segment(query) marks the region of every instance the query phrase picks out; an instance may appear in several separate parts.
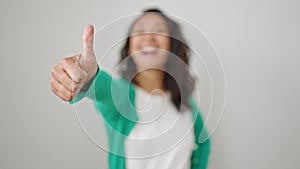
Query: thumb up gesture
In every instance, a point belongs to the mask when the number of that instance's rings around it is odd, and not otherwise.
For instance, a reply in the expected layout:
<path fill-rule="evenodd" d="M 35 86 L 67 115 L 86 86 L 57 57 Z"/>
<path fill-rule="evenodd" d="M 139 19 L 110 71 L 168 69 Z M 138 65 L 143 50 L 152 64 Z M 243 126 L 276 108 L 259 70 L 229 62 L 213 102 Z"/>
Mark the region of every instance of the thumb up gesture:
<path fill-rule="evenodd" d="M 60 98 L 65 101 L 71 101 L 78 93 L 83 86 L 90 80 L 94 77 L 97 71 L 98 67 L 95 54 L 93 49 L 94 37 L 94 27 L 91 25 L 87 25 L 84 30 L 83 35 L 83 52 L 80 54 L 62 59 L 59 64 L 52 69 L 51 86 L 51 91 Z"/>

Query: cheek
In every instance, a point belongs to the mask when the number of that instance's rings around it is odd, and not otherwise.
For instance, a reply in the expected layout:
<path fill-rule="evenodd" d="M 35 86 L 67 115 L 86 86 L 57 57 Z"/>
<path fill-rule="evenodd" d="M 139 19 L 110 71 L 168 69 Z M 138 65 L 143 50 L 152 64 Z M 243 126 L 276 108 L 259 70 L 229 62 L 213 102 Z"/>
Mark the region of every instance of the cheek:
<path fill-rule="evenodd" d="M 163 36 L 165 37 L 160 37 L 159 40 L 161 43 L 159 43 L 163 45 L 161 47 L 166 50 L 170 51 L 170 45 L 171 47 L 170 42 L 171 44 L 170 39 L 171 38 L 167 37 Z"/>
<path fill-rule="evenodd" d="M 133 54 L 134 53 L 139 49 L 137 49 L 138 43 L 138 39 L 136 38 L 131 38 L 129 42 L 129 47 L 128 51 L 129 55 Z"/>

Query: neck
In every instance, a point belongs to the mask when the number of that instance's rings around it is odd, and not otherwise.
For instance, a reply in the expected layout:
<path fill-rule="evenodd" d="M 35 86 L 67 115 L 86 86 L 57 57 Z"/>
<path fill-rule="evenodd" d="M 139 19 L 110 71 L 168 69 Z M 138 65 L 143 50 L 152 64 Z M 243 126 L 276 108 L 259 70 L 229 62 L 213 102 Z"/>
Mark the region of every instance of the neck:
<path fill-rule="evenodd" d="M 148 69 L 138 73 L 134 79 L 137 85 L 145 90 L 150 93 L 153 92 L 155 93 L 155 90 L 159 90 L 160 92 L 157 93 L 165 92 L 164 79 L 165 74 L 163 71 L 155 69 Z"/>

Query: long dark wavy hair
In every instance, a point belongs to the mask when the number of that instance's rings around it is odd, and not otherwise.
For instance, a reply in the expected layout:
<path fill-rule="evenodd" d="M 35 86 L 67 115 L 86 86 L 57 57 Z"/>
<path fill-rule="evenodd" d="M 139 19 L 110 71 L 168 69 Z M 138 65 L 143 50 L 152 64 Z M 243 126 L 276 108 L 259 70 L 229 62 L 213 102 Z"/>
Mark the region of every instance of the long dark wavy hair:
<path fill-rule="evenodd" d="M 141 17 L 148 13 L 153 13 L 158 14 L 163 17 L 167 24 L 168 29 L 169 33 L 170 43 L 170 56 L 169 56 L 165 66 L 165 74 L 163 83 L 166 90 L 170 91 L 172 103 L 174 104 L 179 112 L 182 104 L 188 108 L 191 106 L 188 103 L 188 99 L 192 92 L 194 88 L 195 81 L 188 69 L 189 61 L 189 49 L 183 37 L 181 30 L 180 25 L 171 19 L 167 16 L 160 10 L 156 8 L 152 8 L 143 11 L 143 15 Z M 126 42 L 121 51 L 120 63 L 128 57 L 125 68 L 121 70 L 121 76 L 129 82 L 132 78 L 134 83 L 138 83 L 133 78 L 137 73 L 136 66 L 131 56 L 129 57 L 129 50 L 130 36 L 131 30 L 133 26 L 139 18 L 132 23 L 126 41 Z"/>

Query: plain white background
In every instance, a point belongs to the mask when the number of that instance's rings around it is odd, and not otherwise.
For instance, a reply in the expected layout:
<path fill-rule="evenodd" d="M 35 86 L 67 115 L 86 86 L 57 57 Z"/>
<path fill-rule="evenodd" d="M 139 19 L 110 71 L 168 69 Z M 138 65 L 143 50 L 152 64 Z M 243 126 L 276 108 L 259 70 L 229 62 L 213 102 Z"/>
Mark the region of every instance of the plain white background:
<path fill-rule="evenodd" d="M 67 1 L 28 1 L 1 0 L 0 5 L 0 22 L 1 26 L 0 37 L 1 50 L 0 65 L 1 80 L 0 121 L 0 169 L 7 169 L 70 168 L 74 169 L 85 168 L 93 169 L 106 167 L 107 156 L 105 151 L 95 146 L 82 130 L 77 120 L 74 107 L 59 100 L 51 93 L 49 84 L 51 69 L 64 57 L 77 53 L 82 48 L 81 37 L 84 26 L 88 23 L 93 23 L 98 28 L 109 22 L 122 16 L 138 12 L 145 8 L 155 6 L 159 7 L 163 10 L 186 19 L 201 29 L 210 39 L 217 49 L 223 62 L 227 80 L 227 100 L 224 115 L 220 124 L 212 139 L 212 148 L 209 169 L 266 169 L 299 168 L 300 141 L 299 126 L 299 103 L 300 99 L 299 58 L 299 32 L 300 28 L 299 17 L 299 2 L 295 0 L 258 0 L 248 1 L 244 0 L 176 1 L 169 0 L 157 1 L 136 0 L 120 1 L 79 0 Z M 105 145 L 105 135 L 104 130 L 99 133 Z M 127 25 L 119 31 L 127 31 Z"/>

